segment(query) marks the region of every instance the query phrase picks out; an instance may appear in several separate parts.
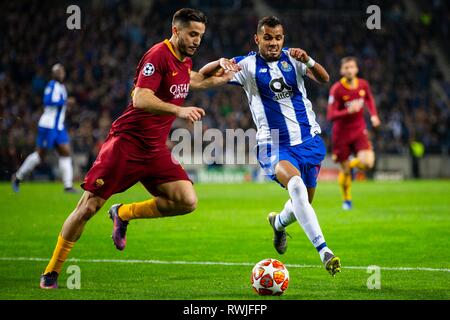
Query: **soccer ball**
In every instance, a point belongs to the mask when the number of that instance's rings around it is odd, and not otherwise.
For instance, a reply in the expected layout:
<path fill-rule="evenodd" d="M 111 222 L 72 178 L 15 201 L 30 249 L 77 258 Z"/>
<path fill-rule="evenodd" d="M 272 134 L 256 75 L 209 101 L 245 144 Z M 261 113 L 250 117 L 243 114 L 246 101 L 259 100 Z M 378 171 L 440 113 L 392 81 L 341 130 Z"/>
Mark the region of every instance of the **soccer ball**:
<path fill-rule="evenodd" d="M 287 269 L 283 263 L 275 259 L 266 259 L 257 263 L 254 267 L 252 271 L 251 278 L 251 282 L 253 289 L 257 294 L 262 295 L 280 295 L 287 289 L 289 282 L 289 273 Z"/>

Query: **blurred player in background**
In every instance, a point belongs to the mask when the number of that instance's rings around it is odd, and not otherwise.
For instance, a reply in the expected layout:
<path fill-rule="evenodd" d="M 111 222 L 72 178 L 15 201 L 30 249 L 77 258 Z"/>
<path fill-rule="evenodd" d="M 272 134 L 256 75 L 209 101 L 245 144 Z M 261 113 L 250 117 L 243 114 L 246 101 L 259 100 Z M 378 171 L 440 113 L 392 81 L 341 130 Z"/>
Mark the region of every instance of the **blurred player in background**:
<path fill-rule="evenodd" d="M 37 147 L 35 152 L 29 155 L 16 173 L 12 176 L 12 187 L 15 192 L 19 192 L 20 183 L 43 161 L 48 150 L 56 149 L 59 155 L 59 165 L 65 192 L 75 193 L 78 191 L 73 188 L 73 171 L 68 132 L 64 125 L 66 111 L 68 102 L 73 103 L 73 99 L 68 98 L 67 91 L 63 83 L 66 75 L 65 68 L 60 64 L 55 64 L 52 68 L 52 79 L 47 85 L 44 92 L 43 102 L 44 106 L 44 112 L 40 118 L 38 125 Z"/>
<path fill-rule="evenodd" d="M 197 203 L 197 197 L 191 181 L 182 166 L 173 159 L 166 143 L 172 124 L 177 117 L 193 122 L 201 119 L 206 114 L 203 109 L 193 106 L 182 107 L 190 88 L 201 89 L 208 86 L 225 84 L 231 79 L 232 73 L 207 77 L 200 73 L 192 71 L 192 57 L 199 47 L 206 28 L 207 18 L 203 13 L 197 10 L 184 8 L 174 14 L 172 22 L 172 37 L 156 44 L 145 53 L 136 70 L 132 100 L 124 112 L 113 124 L 108 136 L 82 185 L 85 191 L 77 206 L 64 223 L 51 259 L 41 278 L 40 287 L 46 289 L 57 288 L 57 279 L 63 264 L 76 241 L 80 238 L 87 221 L 96 214 L 110 196 L 124 191 L 139 182 L 155 197 L 151 200 L 128 204 L 116 204 L 111 207 L 108 213 L 113 222 L 112 240 L 118 250 L 124 250 L 126 243 L 126 230 L 130 220 L 144 218 L 149 219 L 187 214 L 195 210 Z M 218 63 L 224 70 L 240 70 L 235 64 L 228 60 L 221 58 Z"/>
<path fill-rule="evenodd" d="M 319 83 L 329 82 L 329 76 L 325 69 L 311 58 L 304 50 L 297 48 L 283 49 L 284 39 L 284 30 L 282 24 L 276 17 L 270 16 L 261 19 L 258 23 L 255 41 L 258 46 L 258 53 L 253 52 L 248 55 L 234 58 L 242 70 L 236 73 L 230 82 L 242 86 L 247 95 L 249 104 L 257 129 L 258 161 L 269 177 L 288 190 L 290 198 L 280 214 L 270 213 L 268 219 L 274 232 L 274 246 L 278 253 L 282 254 L 287 250 L 286 227 L 296 221 L 300 224 L 311 242 L 317 250 L 326 269 L 333 277 L 341 268 L 340 260 L 327 246 L 315 212 L 311 205 L 314 195 L 321 163 L 325 156 L 326 149 L 320 136 L 321 130 L 315 118 L 311 103 L 307 98 L 303 77 L 307 77 Z"/>
<path fill-rule="evenodd" d="M 372 146 L 369 140 L 368 133 L 365 122 L 363 109 L 365 104 L 370 114 L 371 123 L 373 127 L 378 127 L 380 123 L 370 86 L 366 80 L 357 77 L 358 71 L 357 61 L 355 57 L 344 57 L 341 61 L 341 67 L 340 71 L 342 78 L 331 87 L 328 104 L 327 119 L 333 122 L 332 131 L 332 146 L 333 160 L 339 163 L 341 167 L 339 172 L 338 181 L 343 197 L 343 210 L 350 210 L 352 207 L 351 188 L 352 180 L 352 169 L 368 170 L 374 167 L 375 155 Z M 350 160 L 350 155 L 355 155 L 356 157 Z"/>

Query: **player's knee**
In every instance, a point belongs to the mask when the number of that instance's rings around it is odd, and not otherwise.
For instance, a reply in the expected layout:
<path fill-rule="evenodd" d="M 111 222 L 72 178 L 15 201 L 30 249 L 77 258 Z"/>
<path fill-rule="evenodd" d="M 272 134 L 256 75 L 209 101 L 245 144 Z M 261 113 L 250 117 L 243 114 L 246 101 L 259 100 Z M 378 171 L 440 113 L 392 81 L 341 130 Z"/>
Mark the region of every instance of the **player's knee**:
<path fill-rule="evenodd" d="M 83 221 L 87 221 L 93 217 L 95 215 L 96 211 L 94 206 L 90 205 L 84 205 L 79 212 L 79 219 Z"/>
<path fill-rule="evenodd" d="M 375 157 L 373 156 L 371 157 L 370 158 L 367 165 L 368 165 L 368 168 L 371 169 L 374 167 L 375 161 Z"/>
<path fill-rule="evenodd" d="M 375 166 L 374 165 L 375 160 L 373 156 L 369 155 L 360 160 L 362 164 L 365 168 L 366 169 L 371 169 Z"/>
<path fill-rule="evenodd" d="M 181 202 L 181 206 L 184 208 L 183 213 L 190 213 L 194 211 L 197 207 L 197 203 L 198 201 L 196 195 L 194 194 L 195 195 L 184 196 Z"/>
<path fill-rule="evenodd" d="M 366 162 L 365 165 L 367 169 L 372 169 L 374 166 L 374 161 L 372 160 L 370 160 Z"/>
<path fill-rule="evenodd" d="M 100 208 L 98 204 L 94 201 L 87 201 L 84 203 L 79 207 L 77 217 L 78 215 L 79 220 L 83 221 L 87 221 L 93 217 L 98 211 Z"/>
<path fill-rule="evenodd" d="M 301 177 L 299 176 L 293 176 L 289 181 L 288 186 L 288 190 L 292 198 L 293 197 L 297 197 L 301 199 L 303 201 L 308 202 L 308 196 L 307 189 Z"/>
<path fill-rule="evenodd" d="M 185 213 L 190 213 L 196 210 L 197 208 L 197 197 L 194 196 L 194 197 L 187 199 L 186 200 L 184 204 L 185 207 L 187 212 Z"/>

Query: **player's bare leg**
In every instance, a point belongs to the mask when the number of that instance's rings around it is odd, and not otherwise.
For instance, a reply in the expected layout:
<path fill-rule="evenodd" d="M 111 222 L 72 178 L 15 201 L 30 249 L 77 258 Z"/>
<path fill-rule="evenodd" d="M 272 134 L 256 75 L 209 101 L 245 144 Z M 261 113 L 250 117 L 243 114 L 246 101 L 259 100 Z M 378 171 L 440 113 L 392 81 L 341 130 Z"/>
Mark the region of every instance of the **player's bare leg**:
<path fill-rule="evenodd" d="M 76 208 L 69 216 L 64 223 L 62 228 L 61 235 L 65 240 L 72 242 L 76 242 L 80 237 L 88 220 L 92 218 L 102 207 L 106 200 L 94 195 L 91 192 L 85 191 L 82 196 L 78 203 Z"/>
<path fill-rule="evenodd" d="M 191 182 L 186 180 L 179 180 L 158 185 L 158 189 L 163 195 L 146 201 L 129 204 L 114 204 L 108 212 L 114 224 L 112 235 L 113 241 L 118 250 L 123 250 L 126 245 L 126 231 L 129 221 L 136 219 L 146 219 L 159 218 L 186 214 L 195 210 L 197 203 L 197 197 Z"/>
<path fill-rule="evenodd" d="M 59 167 L 61 171 L 63 186 L 64 184 L 64 191 L 70 193 L 77 193 L 77 190 L 73 188 L 73 171 L 71 155 L 70 146 L 69 144 L 61 144 L 57 145 L 56 149 L 59 155 Z"/>
<path fill-rule="evenodd" d="M 82 196 L 76 207 L 66 220 L 58 237 L 57 243 L 51 259 L 41 277 L 40 287 L 44 289 L 53 289 L 57 288 L 57 278 L 61 271 L 63 265 L 75 243 L 80 237 L 88 220 L 94 216 L 98 212 L 105 202 L 105 200 L 91 193 L 86 191 Z"/>
<path fill-rule="evenodd" d="M 314 191 L 312 190 L 308 191 L 303 181 L 297 168 L 288 161 L 283 160 L 278 163 L 275 168 L 275 173 L 278 181 L 287 188 L 291 199 L 292 207 L 295 217 L 303 229 L 309 239 L 319 253 L 321 259 L 327 271 L 333 275 L 338 272 L 340 272 L 340 259 L 334 255 L 332 251 L 328 248 L 323 235 L 315 212 L 310 203 L 314 195 Z"/>
<path fill-rule="evenodd" d="M 357 157 L 351 161 L 350 162 L 350 167 L 354 168 L 355 167 L 362 170 L 369 170 L 373 168 L 375 161 L 375 154 L 373 150 L 369 149 L 367 150 L 361 150 L 357 153 Z"/>
<path fill-rule="evenodd" d="M 308 188 L 307 186 L 308 200 L 310 204 L 312 204 L 314 197 L 316 188 Z"/>
<path fill-rule="evenodd" d="M 163 216 L 172 216 L 185 214 L 193 212 L 197 206 L 197 196 L 192 184 L 190 181 L 180 180 L 159 185 L 158 188 L 166 197 L 157 197 L 156 200 L 157 206 Z"/>

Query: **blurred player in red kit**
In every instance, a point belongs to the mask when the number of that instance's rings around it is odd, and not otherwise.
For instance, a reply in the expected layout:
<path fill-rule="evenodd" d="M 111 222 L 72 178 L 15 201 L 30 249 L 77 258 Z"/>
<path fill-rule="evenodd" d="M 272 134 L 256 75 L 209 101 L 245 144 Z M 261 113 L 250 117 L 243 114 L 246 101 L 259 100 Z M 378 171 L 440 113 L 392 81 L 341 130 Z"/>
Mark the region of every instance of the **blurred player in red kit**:
<path fill-rule="evenodd" d="M 332 148 L 333 160 L 339 163 L 341 167 L 338 178 L 339 185 L 343 196 L 343 209 L 348 210 L 352 208 L 351 187 L 352 180 L 351 169 L 356 168 L 362 170 L 367 170 L 373 168 L 375 157 L 371 142 L 369 140 L 368 133 L 364 117 L 364 104 L 370 113 L 371 122 L 373 127 L 378 127 L 380 123 L 371 89 L 367 81 L 357 77 L 358 71 L 357 59 L 354 57 L 346 57 L 341 60 L 341 67 L 340 71 L 342 78 L 331 87 L 329 96 L 327 118 L 328 120 L 333 122 L 332 131 Z M 356 156 L 352 160 L 348 159 L 352 155 Z"/>
<path fill-rule="evenodd" d="M 227 59 L 221 58 L 200 73 L 192 71 L 192 57 L 200 44 L 206 28 L 207 18 L 203 13 L 197 10 L 184 8 L 174 14 L 172 22 L 172 37 L 155 45 L 145 53 L 136 70 L 132 100 L 122 115 L 113 123 L 108 136 L 91 168 L 85 177 L 82 187 L 85 191 L 75 209 L 66 220 L 59 235 L 57 243 L 51 259 L 41 277 L 40 287 L 46 289 L 57 289 L 57 279 L 72 247 L 80 237 L 87 221 L 97 213 L 111 195 L 122 192 L 139 182 L 154 196 L 151 200 L 128 204 L 115 204 L 109 210 L 109 215 L 113 222 L 112 238 L 117 250 L 124 250 L 126 243 L 126 232 L 129 221 L 135 219 L 147 219 L 181 215 L 194 211 L 197 204 L 197 197 L 191 181 L 181 165 L 173 159 L 166 143 L 172 124 L 177 117 L 193 122 L 201 119 L 206 114 L 203 109 L 193 106 L 182 107 L 190 89 L 202 89 L 222 85 L 228 82 L 239 68 L 235 63 Z M 225 70 L 218 76 L 217 70 Z"/>

